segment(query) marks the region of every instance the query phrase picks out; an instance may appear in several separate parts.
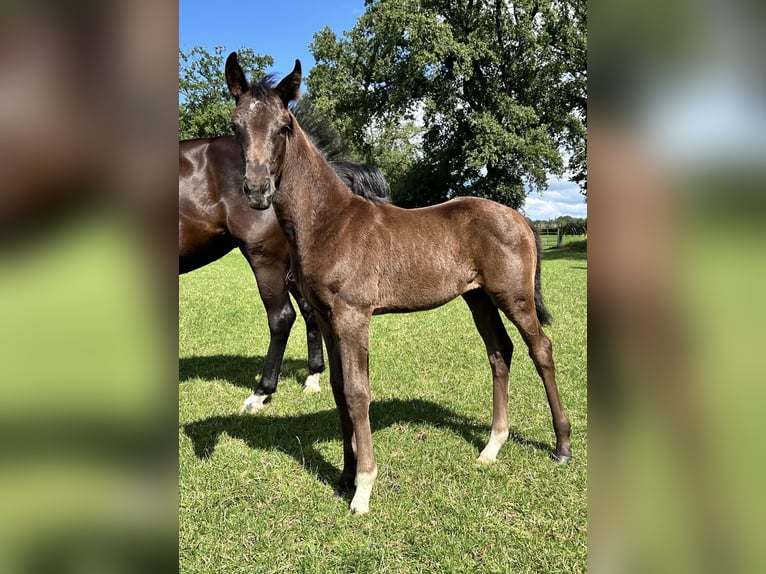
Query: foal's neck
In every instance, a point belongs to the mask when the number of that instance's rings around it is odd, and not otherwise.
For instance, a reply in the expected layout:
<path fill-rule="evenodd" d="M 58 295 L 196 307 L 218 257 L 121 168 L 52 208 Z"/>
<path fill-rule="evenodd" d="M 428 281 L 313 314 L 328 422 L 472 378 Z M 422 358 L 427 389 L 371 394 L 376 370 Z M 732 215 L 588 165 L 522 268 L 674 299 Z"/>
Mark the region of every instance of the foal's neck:
<path fill-rule="evenodd" d="M 302 240 L 319 235 L 324 231 L 332 228 L 332 220 L 340 213 L 348 202 L 353 201 L 353 193 L 340 180 L 332 168 L 301 129 L 296 125 L 292 137 L 287 146 L 284 166 L 277 196 L 274 202 L 274 208 L 281 225 L 293 247 L 300 250 Z"/>

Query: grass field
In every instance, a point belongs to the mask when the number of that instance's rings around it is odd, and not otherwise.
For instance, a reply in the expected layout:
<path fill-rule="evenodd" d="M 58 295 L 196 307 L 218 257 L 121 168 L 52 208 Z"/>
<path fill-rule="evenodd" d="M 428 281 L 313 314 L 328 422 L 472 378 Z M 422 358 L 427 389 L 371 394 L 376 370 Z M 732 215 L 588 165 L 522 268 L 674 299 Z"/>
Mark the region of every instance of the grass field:
<path fill-rule="evenodd" d="M 573 460 L 559 467 L 548 457 L 555 440 L 542 384 L 515 329 L 507 323 L 516 347 L 510 382 L 511 437 L 491 467 L 474 462 L 488 437 L 491 420 L 491 376 L 483 345 L 461 298 L 431 312 L 373 317 L 370 343 L 371 422 L 379 473 L 371 498 L 369 515 L 349 515 L 350 494 L 337 495 L 334 487 L 342 464 L 340 429 L 327 374 L 322 374 L 322 394 L 304 395 L 300 386 L 307 374 L 305 329 L 301 318 L 296 321 L 286 352 L 278 391 L 269 407 L 255 416 L 237 414 L 260 372 L 268 341 L 265 315 L 249 268 L 239 253 L 232 253 L 216 263 L 179 278 L 179 463 L 179 562 L 181 572 L 394 572 L 586 572 L 586 508 L 587 424 L 586 395 L 586 244 L 581 240 L 547 252 L 543 265 L 543 295 L 555 321 L 546 331 L 553 342 L 560 393 L 572 423 Z"/>

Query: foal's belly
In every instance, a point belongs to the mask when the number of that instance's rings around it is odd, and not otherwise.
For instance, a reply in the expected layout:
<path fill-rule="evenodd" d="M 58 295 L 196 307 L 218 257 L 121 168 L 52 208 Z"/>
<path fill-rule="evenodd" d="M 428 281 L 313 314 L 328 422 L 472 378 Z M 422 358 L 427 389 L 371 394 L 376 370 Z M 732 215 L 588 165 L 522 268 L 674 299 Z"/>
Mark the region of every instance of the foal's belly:
<path fill-rule="evenodd" d="M 478 278 L 477 273 L 467 270 L 462 273 L 453 273 L 442 275 L 424 274 L 420 276 L 411 274 L 397 283 L 382 284 L 377 299 L 372 305 L 374 314 L 379 314 L 401 312 L 409 312 L 432 309 L 445 304 L 468 291 L 481 287 Z"/>

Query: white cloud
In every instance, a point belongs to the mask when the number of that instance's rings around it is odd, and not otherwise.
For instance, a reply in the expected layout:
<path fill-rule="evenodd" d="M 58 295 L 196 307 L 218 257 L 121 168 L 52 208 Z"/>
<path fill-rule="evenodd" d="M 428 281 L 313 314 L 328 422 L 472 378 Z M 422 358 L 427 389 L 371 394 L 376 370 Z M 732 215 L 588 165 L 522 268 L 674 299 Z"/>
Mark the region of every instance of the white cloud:
<path fill-rule="evenodd" d="M 587 217 L 587 205 L 578 185 L 569 181 L 556 178 L 551 178 L 548 182 L 548 189 L 541 193 L 531 192 L 527 197 L 521 212 L 532 220 L 547 220 L 566 215 L 581 218 Z"/>

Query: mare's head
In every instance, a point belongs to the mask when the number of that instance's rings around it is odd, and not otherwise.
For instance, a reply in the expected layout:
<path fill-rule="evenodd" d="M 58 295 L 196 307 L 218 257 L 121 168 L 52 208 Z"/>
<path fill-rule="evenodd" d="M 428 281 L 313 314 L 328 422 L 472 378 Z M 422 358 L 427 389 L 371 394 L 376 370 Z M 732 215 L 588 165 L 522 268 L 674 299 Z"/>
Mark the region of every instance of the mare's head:
<path fill-rule="evenodd" d="M 257 209 L 267 209 L 271 204 L 282 172 L 286 145 L 294 126 L 294 119 L 288 107 L 289 102 L 298 98 L 301 79 L 301 65 L 297 59 L 293 71 L 275 86 L 269 77 L 251 86 L 237 60 L 236 53 L 231 53 L 227 59 L 225 69 L 227 85 L 236 103 L 232 116 L 232 124 L 243 152 L 245 167 L 243 190 L 247 197 L 250 207 Z"/>

